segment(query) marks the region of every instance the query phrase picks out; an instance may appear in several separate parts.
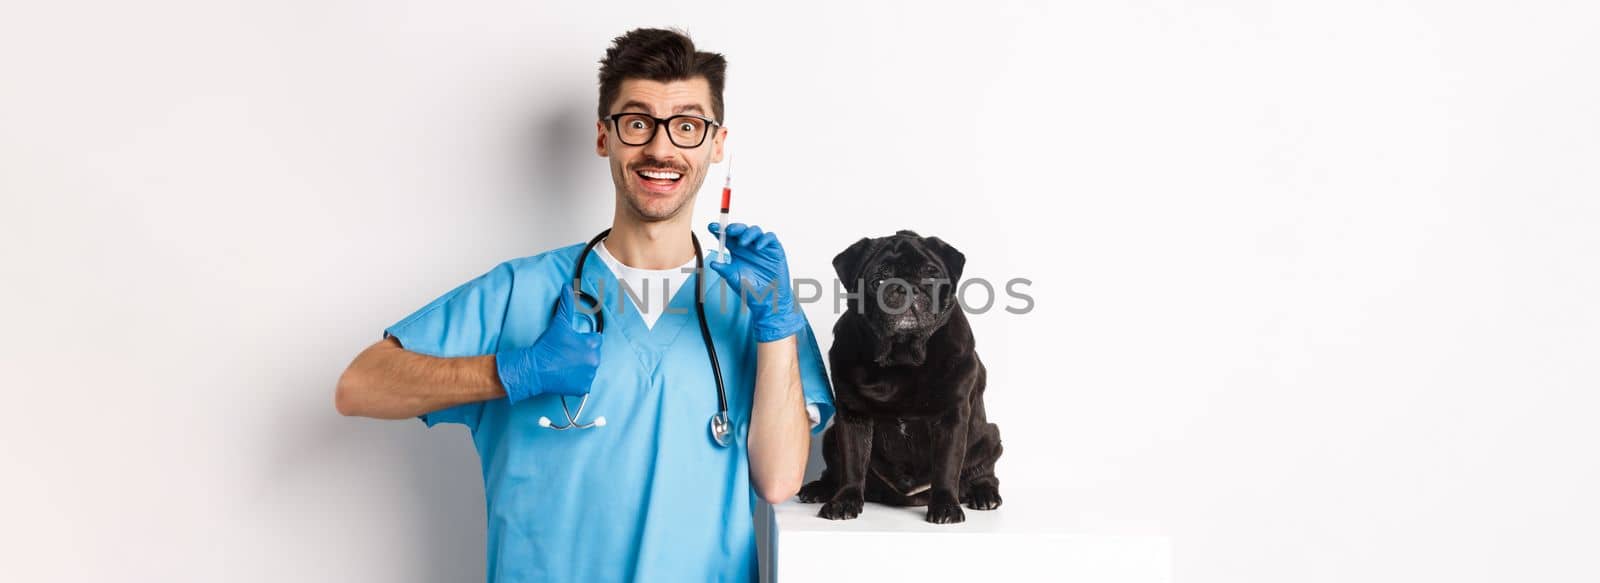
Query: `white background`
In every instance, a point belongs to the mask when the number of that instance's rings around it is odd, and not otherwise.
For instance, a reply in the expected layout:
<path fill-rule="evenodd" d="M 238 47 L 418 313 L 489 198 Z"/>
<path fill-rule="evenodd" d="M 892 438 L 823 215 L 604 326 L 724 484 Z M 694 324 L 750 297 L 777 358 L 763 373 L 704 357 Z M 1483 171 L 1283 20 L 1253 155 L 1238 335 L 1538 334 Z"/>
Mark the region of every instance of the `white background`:
<path fill-rule="evenodd" d="M 912 228 L 966 251 L 969 277 L 1030 277 L 1037 309 L 1023 317 L 997 311 L 971 318 L 990 374 L 989 413 L 1004 429 L 1003 485 L 1052 489 L 1076 529 L 1171 535 L 1177 579 L 1186 583 L 1314 581 L 1596 581 L 1598 535 L 1600 290 L 1600 109 L 1594 5 L 1580 2 L 1115 2 L 1099 6 L 874 4 L 793 7 L 664 3 L 194 2 L 6 2 L 0 13 L 0 234 L 5 320 L 0 349 L 7 420 L 0 427 L 0 563 L 13 581 L 474 581 L 482 578 L 483 504 L 478 462 L 463 427 L 339 417 L 331 402 L 338 374 L 384 327 L 497 262 L 584 240 L 609 222 L 612 197 L 605 161 L 592 154 L 596 64 L 611 38 L 636 25 L 678 25 L 730 59 L 727 120 L 738 161 L 735 217 L 778 231 L 797 277 L 830 278 L 830 257 L 859 237 Z M 825 348 L 834 316 L 826 303 L 807 306 Z M 696 208 L 700 223 L 714 219 L 716 168 Z"/>

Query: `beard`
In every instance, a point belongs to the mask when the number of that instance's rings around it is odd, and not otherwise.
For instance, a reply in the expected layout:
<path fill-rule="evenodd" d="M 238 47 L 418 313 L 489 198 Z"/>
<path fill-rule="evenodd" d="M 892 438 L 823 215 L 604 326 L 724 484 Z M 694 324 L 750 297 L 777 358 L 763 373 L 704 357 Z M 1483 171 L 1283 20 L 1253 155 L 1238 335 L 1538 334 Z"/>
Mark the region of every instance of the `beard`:
<path fill-rule="evenodd" d="M 633 215 L 645 222 L 657 222 L 669 220 L 675 217 L 688 206 L 693 197 L 690 193 L 686 192 L 673 199 L 664 199 L 656 195 L 638 193 L 631 188 L 624 188 L 622 196 L 624 201 L 632 211 Z"/>

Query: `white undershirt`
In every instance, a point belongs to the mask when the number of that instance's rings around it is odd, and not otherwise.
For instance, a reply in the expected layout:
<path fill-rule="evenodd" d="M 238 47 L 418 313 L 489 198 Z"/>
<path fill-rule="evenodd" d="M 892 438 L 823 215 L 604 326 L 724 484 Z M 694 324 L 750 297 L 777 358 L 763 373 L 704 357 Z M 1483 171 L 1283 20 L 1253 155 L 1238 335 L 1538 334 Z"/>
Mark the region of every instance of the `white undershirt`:
<path fill-rule="evenodd" d="M 692 274 L 695 261 L 692 257 L 683 266 L 667 269 L 641 269 L 625 265 L 609 253 L 604 241 L 595 247 L 598 255 L 616 277 L 620 283 L 626 286 L 632 293 L 615 290 L 627 296 L 629 304 L 637 310 L 648 328 L 653 328 L 654 324 L 665 310 L 672 298 Z M 634 294 L 638 296 L 643 305 L 633 299 Z"/>
<path fill-rule="evenodd" d="M 635 268 L 622 263 L 610 254 L 603 239 L 595 248 L 598 255 L 620 282 L 632 290 L 632 294 L 624 293 L 628 298 L 629 305 L 635 308 L 648 328 L 652 328 L 673 297 L 688 279 L 695 264 L 694 257 L 678 268 L 656 270 Z M 810 422 L 813 427 L 820 421 L 820 413 L 815 405 L 807 403 L 806 408 Z M 633 295 L 638 295 L 644 306 L 633 300 Z"/>

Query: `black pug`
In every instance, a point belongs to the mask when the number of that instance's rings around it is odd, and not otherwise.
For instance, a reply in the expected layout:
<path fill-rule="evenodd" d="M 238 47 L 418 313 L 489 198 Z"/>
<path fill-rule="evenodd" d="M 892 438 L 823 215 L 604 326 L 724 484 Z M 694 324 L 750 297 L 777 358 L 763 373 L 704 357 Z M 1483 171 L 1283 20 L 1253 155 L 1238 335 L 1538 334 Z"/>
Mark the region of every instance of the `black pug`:
<path fill-rule="evenodd" d="M 836 321 L 829 357 L 836 404 L 834 423 L 823 435 L 823 455 L 826 467 L 819 479 L 802 487 L 798 498 L 805 503 L 824 502 L 818 516 L 835 520 L 856 518 L 862 510 L 864 500 L 899 506 L 928 506 L 927 522 L 956 523 L 966 520 L 960 503 L 976 510 L 990 510 L 1002 505 L 994 466 L 1002 451 L 998 426 L 986 420 L 983 398 L 987 373 L 975 350 L 971 328 L 954 295 L 965 260 L 964 255 L 941 240 L 903 230 L 890 237 L 859 240 L 834 258 L 833 264 L 844 287 L 861 293 L 848 299 L 849 310 Z"/>

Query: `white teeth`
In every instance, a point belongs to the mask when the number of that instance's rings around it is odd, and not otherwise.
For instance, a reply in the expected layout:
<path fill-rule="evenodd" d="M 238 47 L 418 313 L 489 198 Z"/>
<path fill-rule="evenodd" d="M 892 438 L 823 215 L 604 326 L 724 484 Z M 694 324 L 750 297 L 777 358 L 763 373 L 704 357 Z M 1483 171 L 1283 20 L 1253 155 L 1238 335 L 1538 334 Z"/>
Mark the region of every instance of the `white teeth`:
<path fill-rule="evenodd" d="M 677 180 L 682 176 L 678 173 L 674 172 L 664 172 L 642 171 L 639 173 L 649 178 L 658 179 Z"/>

